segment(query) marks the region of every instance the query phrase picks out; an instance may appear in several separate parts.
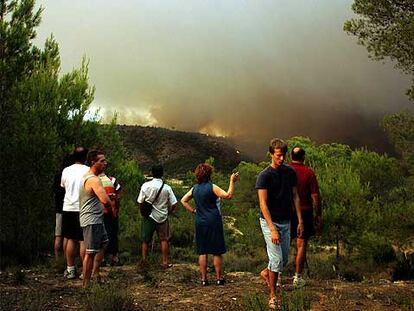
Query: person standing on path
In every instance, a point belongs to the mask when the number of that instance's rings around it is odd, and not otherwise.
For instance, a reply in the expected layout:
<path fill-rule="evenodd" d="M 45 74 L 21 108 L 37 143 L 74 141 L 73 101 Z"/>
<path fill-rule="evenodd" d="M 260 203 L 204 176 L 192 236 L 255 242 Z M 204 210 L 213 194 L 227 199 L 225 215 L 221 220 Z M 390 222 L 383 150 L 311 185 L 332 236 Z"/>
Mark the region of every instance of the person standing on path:
<path fill-rule="evenodd" d="M 213 261 L 215 269 L 217 285 L 224 285 L 224 280 L 222 274 L 222 256 L 226 251 L 222 218 L 221 213 L 220 199 L 231 199 L 233 196 L 235 184 L 238 178 L 239 173 L 234 173 L 230 176 L 229 189 L 225 191 L 216 185 L 212 183 L 211 178 L 213 171 L 213 166 L 203 163 L 198 165 L 195 171 L 195 175 L 197 183 L 182 197 L 181 202 L 186 209 L 195 215 L 195 225 L 197 253 L 199 256 L 199 265 L 201 276 L 201 284 L 204 286 L 208 285 L 207 272 L 208 254 L 213 254 Z M 188 203 L 193 197 L 197 208 L 195 209 Z"/>
<path fill-rule="evenodd" d="M 296 242 L 295 275 L 293 281 L 293 285 L 296 287 L 302 287 L 305 285 L 305 281 L 302 277 L 302 272 L 304 264 L 306 260 L 306 253 L 308 241 L 311 236 L 315 235 L 314 223 L 318 232 L 320 231 L 322 222 L 321 217 L 321 208 L 318 182 L 314 171 L 309 167 L 304 164 L 305 158 L 305 150 L 299 147 L 294 147 L 291 152 L 292 161 L 288 165 L 295 169 L 298 181 L 297 187 L 300 200 L 300 204 L 304 227 L 303 235 L 297 235 L 297 231 L 292 229 L 298 224 L 298 218 L 293 214 L 291 225 L 292 226 L 291 235 L 291 240 L 296 238 Z"/>
<path fill-rule="evenodd" d="M 290 241 L 290 224 L 293 205 L 297 213 L 298 221 L 297 231 L 299 236 L 303 234 L 303 224 L 300 206 L 300 201 L 297 190 L 297 179 L 295 171 L 284 163 L 288 147 L 284 141 L 277 138 L 270 140 L 269 148 L 269 152 L 271 156 L 271 164 L 260 173 L 257 179 L 256 184 L 261 214 L 260 219 L 260 223 L 262 231 L 266 244 L 269 262 L 267 267 L 261 272 L 261 276 L 265 278 L 270 290 L 269 308 L 275 309 L 280 302 L 280 299 L 276 299 L 276 284 L 278 276 L 283 270 L 288 261 Z"/>
<path fill-rule="evenodd" d="M 95 258 L 99 256 L 100 260 L 103 258 L 104 249 L 108 241 L 108 237 L 105 229 L 103 217 L 103 210 L 104 206 L 111 207 L 111 200 L 101 183 L 99 176 L 107 166 L 107 162 L 104 154 L 100 151 L 93 150 L 88 153 L 88 162 L 90 168 L 83 177 L 80 187 L 79 197 L 80 207 L 80 226 L 82 227 L 85 247 L 85 255 L 83 261 L 83 287 L 87 286 L 91 278 L 93 268 L 93 274 L 99 279 L 99 273 L 100 261 L 94 264 Z"/>
<path fill-rule="evenodd" d="M 73 159 L 75 163 L 65 168 L 62 172 L 61 180 L 60 184 L 65 190 L 62 212 L 62 235 L 67 241 L 64 251 L 67 267 L 64 273 L 64 277 L 68 279 L 72 279 L 76 278 L 75 259 L 78 242 L 80 245 L 80 255 L 82 262 L 84 257 L 85 251 L 83 240 L 83 235 L 79 220 L 79 188 L 84 174 L 89 170 L 88 166 L 84 165 L 88 150 L 83 147 L 76 147 L 73 153 Z"/>
<path fill-rule="evenodd" d="M 142 258 L 143 262 L 146 262 L 149 250 L 149 243 L 152 239 L 155 230 L 157 232 L 161 246 L 162 261 L 161 266 L 164 268 L 169 268 L 173 266 L 168 261 L 168 241 L 170 237 L 170 230 L 168 218 L 169 214 L 173 213 L 176 207 L 177 200 L 170 186 L 164 183 L 162 179 L 164 172 L 163 165 L 154 165 L 151 170 L 153 179 L 143 184 L 137 199 L 138 204 L 142 205 L 145 201 L 152 204 L 152 209 L 149 217 L 142 217 L 141 228 L 141 235 L 142 243 L 141 247 L 142 251 Z"/>

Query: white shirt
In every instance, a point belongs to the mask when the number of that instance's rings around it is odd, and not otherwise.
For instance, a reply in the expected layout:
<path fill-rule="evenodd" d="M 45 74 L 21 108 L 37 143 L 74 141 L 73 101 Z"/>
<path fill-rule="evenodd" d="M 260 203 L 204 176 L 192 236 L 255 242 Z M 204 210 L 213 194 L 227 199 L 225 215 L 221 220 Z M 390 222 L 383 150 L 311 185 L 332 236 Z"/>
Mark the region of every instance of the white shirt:
<path fill-rule="evenodd" d="M 157 199 L 153 204 L 153 208 L 150 217 L 159 224 L 167 220 L 169 207 L 177 203 L 177 200 L 170 186 L 166 184 L 164 184 L 163 188 Z M 144 183 L 141 188 L 137 201 L 138 203 L 142 203 L 145 201 L 149 203 L 153 202 L 162 184 L 162 179 L 154 178 L 152 180 Z"/>
<path fill-rule="evenodd" d="M 89 167 L 85 165 L 76 163 L 66 168 L 62 171 L 61 183 L 61 187 L 65 188 L 65 195 L 63 205 L 63 211 L 70 212 L 79 212 L 80 208 L 79 207 L 79 195 L 80 187 L 84 175 L 89 169 Z"/>

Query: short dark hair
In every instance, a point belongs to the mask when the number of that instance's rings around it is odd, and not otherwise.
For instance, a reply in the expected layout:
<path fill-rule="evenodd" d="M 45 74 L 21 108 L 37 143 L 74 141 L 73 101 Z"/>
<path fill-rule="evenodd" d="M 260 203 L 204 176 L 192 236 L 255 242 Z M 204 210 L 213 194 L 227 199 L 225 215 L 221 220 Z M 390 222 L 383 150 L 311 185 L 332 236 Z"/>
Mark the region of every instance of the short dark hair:
<path fill-rule="evenodd" d="M 196 167 L 195 174 L 196 180 L 198 184 L 202 183 L 207 182 L 211 180 L 211 176 L 213 172 L 213 167 L 210 165 L 206 163 L 201 163 Z"/>
<path fill-rule="evenodd" d="M 104 155 L 104 152 L 100 150 L 92 150 L 88 152 L 87 157 L 87 164 L 90 166 L 94 165 L 93 164 L 94 161 L 95 163 L 99 155 Z"/>
<path fill-rule="evenodd" d="M 152 166 L 151 171 L 153 178 L 161 178 L 163 176 L 164 170 L 162 165 L 161 164 L 157 164 L 157 165 Z"/>
<path fill-rule="evenodd" d="M 77 148 L 76 146 L 73 152 L 73 158 L 74 162 L 79 162 L 83 163 L 86 161 L 88 152 L 88 149 L 83 147 L 84 146 L 78 146 Z"/>
<path fill-rule="evenodd" d="M 269 146 L 269 153 L 273 155 L 276 149 L 280 149 L 282 153 L 286 154 L 288 149 L 287 143 L 281 139 L 277 138 L 274 138 L 270 141 Z"/>
<path fill-rule="evenodd" d="M 298 161 L 303 162 L 305 157 L 305 150 L 298 146 L 296 146 L 292 149 L 291 153 L 291 157 L 293 161 Z"/>
<path fill-rule="evenodd" d="M 71 166 L 74 163 L 73 158 L 73 154 L 65 154 L 62 160 L 61 166 L 61 170 L 62 170 L 67 167 Z"/>

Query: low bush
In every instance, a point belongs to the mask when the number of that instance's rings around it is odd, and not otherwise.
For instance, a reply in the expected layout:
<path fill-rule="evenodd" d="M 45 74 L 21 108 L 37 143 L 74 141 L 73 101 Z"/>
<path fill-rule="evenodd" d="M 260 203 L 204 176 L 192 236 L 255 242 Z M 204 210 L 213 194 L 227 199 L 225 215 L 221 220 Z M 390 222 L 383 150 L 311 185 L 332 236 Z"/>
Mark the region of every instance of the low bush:
<path fill-rule="evenodd" d="M 97 284 L 93 284 L 85 290 L 85 294 L 84 309 L 88 311 L 100 310 L 104 311 L 123 310 L 137 310 L 137 308 L 134 304 L 132 296 L 128 292 L 128 291 L 117 283 L 110 283 L 112 282 L 102 285 Z"/>

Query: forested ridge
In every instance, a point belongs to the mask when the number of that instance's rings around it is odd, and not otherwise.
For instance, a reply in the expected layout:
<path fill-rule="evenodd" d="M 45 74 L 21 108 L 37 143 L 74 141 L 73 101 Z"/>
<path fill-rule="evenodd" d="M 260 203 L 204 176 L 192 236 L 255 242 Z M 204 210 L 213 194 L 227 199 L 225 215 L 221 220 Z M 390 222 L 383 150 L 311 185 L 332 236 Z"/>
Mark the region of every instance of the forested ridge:
<path fill-rule="evenodd" d="M 183 176 L 189 171 L 194 169 L 198 163 L 202 162 L 209 157 L 214 157 L 216 160 L 216 168 L 224 171 L 228 171 L 237 166 L 241 160 L 249 161 L 249 156 L 240 153 L 230 138 L 217 137 L 198 133 L 173 130 L 166 129 L 166 128 L 125 125 L 117 125 L 116 129 L 119 133 L 123 143 L 131 157 L 138 162 L 140 166 L 144 171 L 148 171 L 155 162 L 163 163 L 167 175 L 175 177 Z"/>

